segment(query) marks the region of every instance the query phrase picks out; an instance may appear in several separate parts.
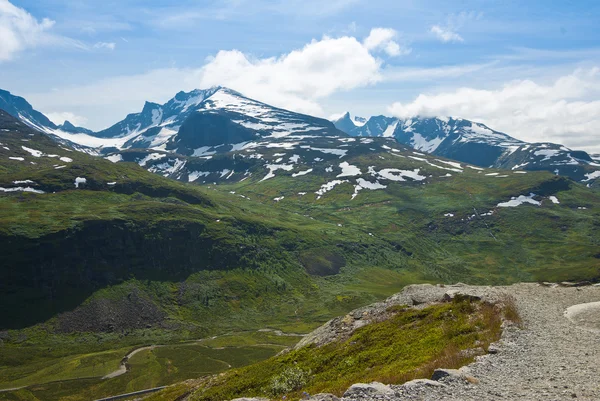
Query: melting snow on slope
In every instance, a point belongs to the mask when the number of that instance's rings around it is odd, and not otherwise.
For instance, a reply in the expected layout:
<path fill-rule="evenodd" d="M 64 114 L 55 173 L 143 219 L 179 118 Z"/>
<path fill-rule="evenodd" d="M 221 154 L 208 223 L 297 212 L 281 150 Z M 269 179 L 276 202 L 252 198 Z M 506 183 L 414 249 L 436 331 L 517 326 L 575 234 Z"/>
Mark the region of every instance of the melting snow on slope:
<path fill-rule="evenodd" d="M 539 156 L 545 156 L 543 157 L 545 158 L 540 161 L 545 161 L 549 160 L 553 157 L 554 157 L 560 154 L 560 151 L 556 150 L 545 149 L 543 150 L 539 150 L 535 152 L 534 151 L 534 155 Z"/>
<path fill-rule="evenodd" d="M 357 176 L 362 174 L 360 169 L 357 167 L 353 165 L 351 165 L 347 162 L 343 162 L 338 165 L 342 169 L 342 173 L 337 176 L 338 178 L 341 177 L 346 177 Z"/>
<path fill-rule="evenodd" d="M 271 178 L 275 177 L 275 171 L 280 170 L 291 171 L 294 167 L 293 165 L 275 164 L 266 164 L 265 167 L 269 169 L 269 173 L 260 181 L 264 181 Z"/>
<path fill-rule="evenodd" d="M 44 191 L 33 189 L 35 188 L 28 187 L 24 187 L 6 188 L 0 187 L 0 191 L 3 192 L 28 192 L 40 194 L 44 194 Z"/>
<path fill-rule="evenodd" d="M 552 201 L 553 204 L 560 204 L 560 202 L 556 196 L 550 196 L 548 199 Z"/>
<path fill-rule="evenodd" d="M 138 162 L 139 165 L 143 167 L 146 166 L 147 162 L 153 160 L 159 160 L 166 157 L 166 155 L 165 154 L 157 153 L 151 153 Z"/>
<path fill-rule="evenodd" d="M 381 177 L 393 181 L 406 181 L 405 178 L 406 177 L 410 178 L 416 181 L 421 181 L 426 179 L 426 177 L 419 174 L 420 169 L 409 170 L 391 169 L 384 169 L 375 174 Z M 371 174 L 375 173 L 375 170 L 370 170 Z"/>
<path fill-rule="evenodd" d="M 443 163 L 449 165 L 458 169 L 462 169 L 462 165 L 460 163 L 456 162 L 446 161 L 438 159 L 435 160 L 438 162 Z"/>
<path fill-rule="evenodd" d="M 437 137 L 431 140 L 428 140 L 424 137 L 418 133 L 414 133 L 411 142 L 411 146 L 416 149 L 422 151 L 430 153 L 436 150 L 445 138 Z"/>
<path fill-rule="evenodd" d="M 197 180 L 199 177 L 203 176 L 205 177 L 211 174 L 211 172 L 210 172 L 195 171 L 188 174 L 188 182 L 192 182 Z"/>
<path fill-rule="evenodd" d="M 217 153 L 214 151 L 210 151 L 208 150 L 212 148 L 212 146 L 206 146 L 202 147 L 195 149 L 192 155 L 194 157 L 200 157 L 211 156 Z"/>
<path fill-rule="evenodd" d="M 382 136 L 385 137 L 393 137 L 394 135 L 394 133 L 398 124 L 398 120 L 394 123 L 389 125 L 383 133 Z"/>
<path fill-rule="evenodd" d="M 312 169 L 307 169 L 309 170 L 301 171 L 297 173 L 292 174 L 292 177 L 295 178 L 301 176 L 303 176 L 312 172 L 314 170 Z"/>
<path fill-rule="evenodd" d="M 358 194 L 359 191 L 364 189 L 375 190 L 384 189 L 388 186 L 380 184 L 377 180 L 375 183 L 359 178 L 357 181 L 357 185 L 355 185 L 354 192 L 351 199 L 355 199 L 355 198 Z"/>
<path fill-rule="evenodd" d="M 347 150 L 337 149 L 317 148 L 311 147 L 309 146 L 306 148 L 310 149 L 324 153 L 329 154 L 337 155 L 341 158 L 345 156 L 348 151 Z"/>
<path fill-rule="evenodd" d="M 511 200 L 507 202 L 500 203 L 496 206 L 501 207 L 516 207 L 521 205 L 527 203 L 539 206 L 541 205 L 541 202 L 537 201 L 533 199 L 536 195 L 532 193 L 529 196 L 521 195 L 519 197 L 515 197 L 511 198 Z"/>
<path fill-rule="evenodd" d="M 327 192 L 331 191 L 334 187 L 343 183 L 347 183 L 350 181 L 344 180 L 336 180 L 323 184 L 319 190 L 315 192 L 318 195 L 317 199 L 320 199 L 322 195 L 323 195 Z"/>
<path fill-rule="evenodd" d="M 76 188 L 79 188 L 79 185 L 84 184 L 88 183 L 87 182 L 86 178 L 80 177 L 76 177 L 74 184 Z"/>
<path fill-rule="evenodd" d="M 114 163 L 115 163 L 119 162 L 123 160 L 123 158 L 121 154 L 115 154 L 105 157 L 105 159 L 106 159 Z"/>
<path fill-rule="evenodd" d="M 582 181 L 589 181 L 598 178 L 600 178 L 600 170 L 590 173 L 586 174 L 586 179 Z"/>
<path fill-rule="evenodd" d="M 40 158 L 43 154 L 43 152 L 23 146 L 22 145 L 22 149 L 26 151 L 32 155 L 32 156 Z"/>

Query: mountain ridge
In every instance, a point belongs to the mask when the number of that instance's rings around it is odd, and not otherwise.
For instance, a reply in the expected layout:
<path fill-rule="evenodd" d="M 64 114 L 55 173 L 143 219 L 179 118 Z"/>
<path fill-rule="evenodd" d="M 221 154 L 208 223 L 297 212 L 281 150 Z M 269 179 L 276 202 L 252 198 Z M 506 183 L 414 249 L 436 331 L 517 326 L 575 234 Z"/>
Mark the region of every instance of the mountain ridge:
<path fill-rule="evenodd" d="M 371 137 L 393 137 L 398 142 L 424 152 L 475 165 L 480 167 L 499 168 L 513 170 L 521 169 L 534 171 L 544 170 L 567 176 L 579 181 L 587 180 L 588 174 L 593 174 L 600 166 L 586 151 L 571 150 L 560 144 L 548 143 L 529 143 L 492 129 L 484 124 L 460 118 L 444 117 L 416 117 L 404 119 L 382 116 L 373 116 L 363 125 L 355 125 L 346 117 L 348 113 L 341 119 L 334 121 L 340 129 L 344 128 L 350 136 Z"/>

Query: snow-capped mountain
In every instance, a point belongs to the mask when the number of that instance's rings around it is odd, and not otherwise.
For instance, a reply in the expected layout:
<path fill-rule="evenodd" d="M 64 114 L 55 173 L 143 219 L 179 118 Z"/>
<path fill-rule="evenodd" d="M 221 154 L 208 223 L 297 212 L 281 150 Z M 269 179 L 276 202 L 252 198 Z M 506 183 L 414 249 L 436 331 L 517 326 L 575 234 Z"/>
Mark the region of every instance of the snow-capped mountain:
<path fill-rule="evenodd" d="M 330 121 L 273 107 L 255 100 L 250 99 L 231 89 L 220 87 L 216 87 L 205 90 L 195 90 L 191 92 L 180 92 L 172 99 L 163 105 L 147 102 L 140 113 L 128 115 L 124 120 L 105 130 L 99 132 L 94 135 L 103 138 L 120 138 L 122 143 L 118 147 L 119 149 L 150 148 L 175 151 L 182 154 L 191 155 L 197 147 L 232 144 L 267 136 L 278 137 L 307 134 L 336 135 L 341 134 Z"/>
<path fill-rule="evenodd" d="M 367 121 L 365 118 L 357 116 L 351 116 L 349 112 L 346 112 L 345 114 L 338 118 L 331 119 L 336 127 L 342 131 L 347 133 L 351 131 L 357 127 L 363 126 Z"/>
<path fill-rule="evenodd" d="M 420 151 L 484 167 L 531 170 L 546 170 L 578 180 L 585 180 L 589 173 L 598 169 L 600 164 L 592 159 L 586 152 L 572 150 L 561 145 L 550 143 L 528 143 L 492 129 L 483 124 L 459 118 L 433 118 L 417 117 L 409 119 L 403 119 L 381 116 L 373 116 L 364 125 L 348 124 L 348 120 L 334 122 L 339 129 L 343 128 L 350 136 L 375 137 L 394 137 L 399 143 L 410 146 Z"/>
<path fill-rule="evenodd" d="M 83 127 L 77 126 L 76 126 L 69 121 L 67 119 L 65 122 L 57 127 L 59 131 L 60 130 L 69 133 L 76 134 L 81 133 L 90 135 L 94 135 L 93 131 Z"/>

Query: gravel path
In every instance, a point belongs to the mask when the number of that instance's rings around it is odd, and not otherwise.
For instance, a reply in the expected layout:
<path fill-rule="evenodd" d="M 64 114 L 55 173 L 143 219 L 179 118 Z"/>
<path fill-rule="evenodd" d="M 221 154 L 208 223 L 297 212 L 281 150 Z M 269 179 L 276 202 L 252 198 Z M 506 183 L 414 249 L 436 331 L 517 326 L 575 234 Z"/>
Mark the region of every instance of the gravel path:
<path fill-rule="evenodd" d="M 343 400 L 371 400 L 476 401 L 499 400 L 600 400 L 600 310 L 597 303 L 600 299 L 600 286 L 590 286 L 573 288 L 541 286 L 537 284 L 518 284 L 513 286 L 494 288 L 514 296 L 517 306 L 525 324 L 525 329 L 508 328 L 498 343 L 497 353 L 478 357 L 477 361 L 459 371 L 462 375 L 449 376 L 436 382 L 428 381 L 399 386 L 388 386 L 382 391 L 373 389 L 369 391 L 348 391 Z M 464 379 L 466 375 L 474 377 L 478 383 L 470 383 Z M 564 316 L 568 307 L 590 303 L 590 305 L 573 308 Z"/>

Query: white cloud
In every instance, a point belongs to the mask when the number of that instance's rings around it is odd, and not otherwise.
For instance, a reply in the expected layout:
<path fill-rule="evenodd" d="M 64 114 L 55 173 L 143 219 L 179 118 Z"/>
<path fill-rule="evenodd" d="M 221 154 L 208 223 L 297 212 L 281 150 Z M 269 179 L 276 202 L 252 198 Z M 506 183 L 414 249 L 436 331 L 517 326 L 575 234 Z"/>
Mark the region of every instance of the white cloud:
<path fill-rule="evenodd" d="M 454 32 L 447 28 L 443 28 L 439 25 L 435 25 L 431 27 L 430 32 L 436 35 L 441 41 L 446 43 L 449 42 L 463 42 L 464 40 L 458 33 Z"/>
<path fill-rule="evenodd" d="M 381 80 L 380 69 L 383 61 L 377 59 L 369 52 L 369 48 L 353 37 L 346 36 L 339 38 L 324 37 L 321 41 L 314 40 L 302 48 L 276 58 L 255 59 L 236 50 L 228 51 L 221 51 L 201 69 L 200 86 L 223 85 L 237 90 L 251 97 L 276 105 L 307 113 L 318 114 L 322 113 L 317 101 L 335 92 L 347 90 L 372 84 Z"/>
<path fill-rule="evenodd" d="M 97 49 L 104 49 L 112 51 L 115 49 L 116 45 L 114 42 L 96 42 L 93 47 Z"/>
<path fill-rule="evenodd" d="M 53 112 L 45 114 L 54 124 L 60 125 L 67 121 L 71 122 L 74 126 L 84 126 L 87 122 L 87 118 L 77 115 L 71 112 Z"/>
<path fill-rule="evenodd" d="M 482 18 L 483 14 L 474 12 L 460 12 L 462 13 L 449 15 L 445 25 L 438 24 L 431 26 L 430 33 L 434 34 L 439 40 L 445 43 L 451 43 L 464 42 L 464 38 L 457 32 L 469 22 L 478 20 Z"/>
<path fill-rule="evenodd" d="M 368 36 L 363 43 L 365 48 L 371 51 L 382 50 L 386 52 L 390 56 L 396 56 L 409 54 L 412 50 L 407 47 L 401 47 L 395 40 L 398 35 L 397 31 L 387 28 L 373 28 Z"/>
<path fill-rule="evenodd" d="M 314 40 L 303 47 L 277 57 L 256 58 L 236 50 L 220 51 L 200 68 L 170 68 L 153 70 L 139 75 L 114 77 L 80 86 L 58 88 L 49 92 L 24 94 L 26 98 L 43 112 L 67 110 L 89 118 L 89 128 L 101 129 L 123 118 L 127 113 L 140 111 L 144 101 L 164 102 L 174 96 L 177 91 L 221 85 L 229 87 L 258 100 L 280 107 L 314 115 L 325 115 L 319 102 L 332 94 L 370 85 L 381 81 L 384 61 L 374 56 L 369 48 L 357 38 L 350 36 L 335 38 L 325 36 L 320 40 Z"/>
<path fill-rule="evenodd" d="M 54 21 L 45 18 L 39 21 L 23 9 L 15 6 L 7 0 L 0 0 L 0 62 L 10 60 L 14 58 L 16 54 L 26 49 L 35 47 L 45 42 L 49 42 L 53 40 L 52 36 L 47 33 L 54 26 Z"/>
<path fill-rule="evenodd" d="M 446 92 L 433 94 L 421 94 L 409 103 L 394 103 L 387 109 L 392 115 L 403 118 L 418 116 L 444 116 L 449 115 L 482 122 L 496 130 L 502 131 L 521 139 L 533 142 L 552 142 L 561 143 L 574 148 L 582 148 L 589 151 L 600 152 L 598 129 L 600 125 L 600 92 L 600 67 L 578 71 L 562 76 L 549 83 L 540 83 L 529 80 L 512 81 L 495 90 L 485 90 L 465 87 Z"/>

